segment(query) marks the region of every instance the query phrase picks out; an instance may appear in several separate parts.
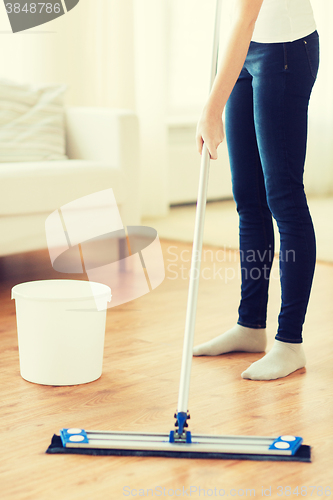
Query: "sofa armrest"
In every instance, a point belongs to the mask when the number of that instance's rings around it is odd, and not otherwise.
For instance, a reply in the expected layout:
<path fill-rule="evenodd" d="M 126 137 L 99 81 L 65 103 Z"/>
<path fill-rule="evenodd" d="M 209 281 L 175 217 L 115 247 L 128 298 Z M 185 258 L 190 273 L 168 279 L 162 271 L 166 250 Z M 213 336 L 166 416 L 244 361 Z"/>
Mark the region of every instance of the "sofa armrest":
<path fill-rule="evenodd" d="M 65 116 L 66 122 L 66 153 L 70 159 L 80 159 L 100 161 L 120 170 L 122 174 L 128 202 L 122 214 L 124 224 L 140 224 L 140 212 L 139 187 L 140 177 L 139 130 L 138 118 L 135 113 L 129 110 L 100 107 L 67 107 Z"/>

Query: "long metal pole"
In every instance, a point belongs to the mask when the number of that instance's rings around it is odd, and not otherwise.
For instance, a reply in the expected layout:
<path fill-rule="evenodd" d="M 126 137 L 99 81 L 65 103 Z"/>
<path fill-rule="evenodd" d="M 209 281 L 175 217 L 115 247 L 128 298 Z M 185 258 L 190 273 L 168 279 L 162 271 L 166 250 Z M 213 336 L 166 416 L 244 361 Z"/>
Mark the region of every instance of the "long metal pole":
<path fill-rule="evenodd" d="M 188 297 L 187 306 L 183 351 L 181 368 L 179 394 L 177 411 L 180 413 L 187 413 L 188 405 L 192 359 L 198 292 L 200 273 L 205 214 L 209 174 L 210 156 L 204 143 L 202 153 L 197 203 L 194 234 Z M 217 71 L 219 40 L 222 0 L 216 0 L 216 11 L 211 71 L 210 88 L 212 87 Z"/>

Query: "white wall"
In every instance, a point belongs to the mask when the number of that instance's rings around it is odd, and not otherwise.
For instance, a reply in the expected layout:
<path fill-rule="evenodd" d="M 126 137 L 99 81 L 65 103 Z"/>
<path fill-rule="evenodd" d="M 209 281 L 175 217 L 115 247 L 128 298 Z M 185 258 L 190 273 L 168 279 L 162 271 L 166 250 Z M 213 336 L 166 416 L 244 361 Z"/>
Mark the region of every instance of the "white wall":
<path fill-rule="evenodd" d="M 198 118 L 208 92 L 215 0 L 81 0 L 77 6 L 67 14 L 49 23 L 25 32 L 12 34 L 7 16 L 0 4 L 0 76 L 20 81 L 41 82 L 65 82 L 69 85 L 65 104 L 76 105 L 125 107 L 137 110 L 140 119 L 142 138 L 141 162 L 142 178 L 141 192 L 143 212 L 147 215 L 161 215 L 166 214 L 172 188 L 176 181 L 173 173 L 169 180 L 170 160 L 175 173 L 182 168 L 191 169 L 193 165 L 195 122 Z M 310 111 L 309 151 L 305 178 L 308 193 L 324 194 L 333 193 L 333 106 L 331 54 L 333 49 L 333 34 L 331 27 L 333 16 L 332 0 L 312 0 L 322 41 L 322 57 L 320 73 L 313 95 Z M 187 137 L 182 161 L 170 144 L 169 137 L 175 138 L 175 127 L 169 132 L 167 122 L 191 123 L 190 128 L 180 133 Z M 222 38 L 227 33 L 229 0 L 224 0 Z M 189 146 L 189 133 L 193 133 L 193 148 L 188 156 L 185 152 Z"/>
<path fill-rule="evenodd" d="M 141 202 L 144 215 L 157 216 L 167 215 L 169 196 L 168 171 L 168 156 L 167 129 L 165 120 L 166 114 L 167 85 L 166 50 L 166 28 L 167 4 L 166 0 L 133 0 L 134 26 L 135 91 L 136 110 L 140 119 L 141 143 L 141 165 L 142 169 L 141 182 Z"/>
<path fill-rule="evenodd" d="M 169 0 L 168 7 L 168 115 L 199 115 L 209 92 L 209 85 L 216 4 L 216 0 Z M 220 48 L 222 49 L 230 27 L 230 10 L 232 2 L 227 0 L 222 1 L 222 10 L 220 34 Z"/>
<path fill-rule="evenodd" d="M 201 158 L 197 151 L 195 140 L 196 124 L 209 93 L 216 4 L 215 0 L 169 0 L 168 7 L 168 56 L 167 60 L 168 74 L 168 105 L 167 109 L 169 137 L 168 145 L 169 157 L 169 199 L 171 203 L 194 202 L 197 198 L 199 171 Z M 218 154 L 219 160 L 211 163 L 208 190 L 208 199 L 218 199 L 232 197 L 231 180 L 226 142 L 219 146 Z M 230 1 L 225 1 L 222 5 L 220 47 L 223 48 L 228 33 L 230 16 Z"/>
<path fill-rule="evenodd" d="M 305 186 L 308 194 L 319 196 L 333 195 L 333 92 L 332 88 L 333 74 L 332 60 L 333 46 L 333 32 L 332 28 L 333 18 L 333 2 L 330 0 L 311 0 L 313 7 L 320 39 L 320 66 L 318 76 L 313 91 L 310 102 L 309 115 L 309 134 L 307 158 L 305 168 Z"/>
<path fill-rule="evenodd" d="M 33 82 L 65 82 L 69 85 L 65 103 L 72 105 L 135 107 L 134 86 L 133 21 L 132 0 L 81 0 L 73 10 L 51 22 L 23 32 L 12 34 L 8 18 L 0 5 L 0 40 L 1 66 L 0 75 L 20 81 Z"/>

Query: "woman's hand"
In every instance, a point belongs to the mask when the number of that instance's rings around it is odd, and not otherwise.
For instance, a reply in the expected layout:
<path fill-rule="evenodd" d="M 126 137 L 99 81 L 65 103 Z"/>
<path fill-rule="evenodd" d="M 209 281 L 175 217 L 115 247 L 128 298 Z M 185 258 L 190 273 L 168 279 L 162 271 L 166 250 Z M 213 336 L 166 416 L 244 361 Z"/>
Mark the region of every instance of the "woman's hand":
<path fill-rule="evenodd" d="M 196 137 L 197 148 L 199 153 L 202 154 L 203 142 L 205 144 L 210 154 L 211 159 L 216 160 L 218 156 L 217 151 L 218 146 L 223 142 L 225 136 L 222 118 L 222 114 L 209 111 L 205 109 L 204 110 L 200 119 L 197 126 Z"/>

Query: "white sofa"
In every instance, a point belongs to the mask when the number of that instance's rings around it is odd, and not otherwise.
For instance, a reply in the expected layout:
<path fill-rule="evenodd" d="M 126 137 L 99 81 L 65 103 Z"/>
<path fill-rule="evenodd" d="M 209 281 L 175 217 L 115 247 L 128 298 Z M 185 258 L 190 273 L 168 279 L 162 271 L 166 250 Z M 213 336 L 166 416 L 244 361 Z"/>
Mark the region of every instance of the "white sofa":
<path fill-rule="evenodd" d="M 45 221 L 49 214 L 63 205 L 80 197 L 108 188 L 113 189 L 124 225 L 140 225 L 139 176 L 139 130 L 137 116 L 132 111 L 108 108 L 82 107 L 67 107 L 66 112 L 66 153 L 69 159 L 64 161 L 0 163 L 0 256 L 46 248 Z"/>

